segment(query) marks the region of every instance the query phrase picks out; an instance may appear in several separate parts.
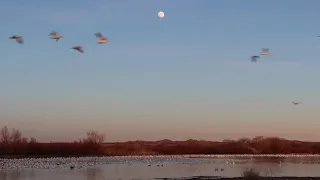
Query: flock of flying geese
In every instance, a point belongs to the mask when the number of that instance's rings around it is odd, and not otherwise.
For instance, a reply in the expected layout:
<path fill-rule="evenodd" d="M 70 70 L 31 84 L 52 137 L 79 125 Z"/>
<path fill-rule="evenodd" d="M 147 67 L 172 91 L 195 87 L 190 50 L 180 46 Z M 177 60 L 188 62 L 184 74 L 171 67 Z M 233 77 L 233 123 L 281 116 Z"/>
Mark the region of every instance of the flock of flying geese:
<path fill-rule="evenodd" d="M 258 58 L 259 60 L 261 55 L 262 56 L 269 55 L 270 53 L 269 48 L 263 48 L 260 54 L 260 56 L 256 55 L 251 56 L 251 62 L 257 62 Z M 104 36 L 99 32 L 94 34 L 98 39 L 97 44 L 103 44 L 109 42 L 108 38 L 107 38 Z M 52 37 L 50 38 L 56 40 L 57 43 L 63 36 L 61 36 L 58 32 L 54 31 L 53 31 L 48 35 Z M 15 39 L 17 43 L 22 44 L 24 43 L 23 36 L 19 35 L 14 35 L 9 38 L 11 39 Z M 83 46 L 79 45 L 77 45 L 70 48 L 76 50 L 81 53 L 85 53 L 84 52 Z M 292 102 L 293 105 L 297 105 L 302 104 L 301 102 Z"/>
<path fill-rule="evenodd" d="M 268 48 L 263 48 L 260 54 L 261 55 L 269 55 L 270 53 Z M 251 56 L 251 61 L 253 62 L 257 62 L 258 59 L 260 59 L 260 56 L 254 55 L 255 56 Z"/>
<path fill-rule="evenodd" d="M 109 42 L 109 40 L 100 33 L 95 33 L 95 35 L 98 39 L 98 44 L 103 44 Z M 51 39 L 55 39 L 57 43 L 61 38 L 64 38 L 58 32 L 54 31 L 53 31 L 48 35 L 51 36 Z M 14 35 L 9 38 L 11 39 L 15 39 L 17 43 L 22 44 L 24 43 L 23 36 L 19 35 Z M 84 54 L 83 46 L 79 45 L 77 45 L 70 48 L 78 51 Z M 270 53 L 268 48 L 263 48 L 260 54 L 261 56 L 264 55 L 269 55 Z M 258 59 L 260 59 L 260 56 L 256 55 L 250 57 L 252 62 L 257 62 Z"/>
<path fill-rule="evenodd" d="M 260 56 L 256 55 L 251 56 L 251 62 L 257 62 L 258 58 L 259 60 L 261 55 L 262 56 L 269 55 L 270 53 L 269 49 L 267 48 L 263 48 L 260 54 Z M 293 105 L 297 105 L 302 104 L 301 102 L 292 102 Z"/>
<path fill-rule="evenodd" d="M 109 42 L 109 40 L 99 32 L 100 33 L 96 33 L 94 34 L 98 39 L 97 45 L 98 44 L 103 44 Z M 50 38 L 56 40 L 57 43 L 62 37 L 63 39 L 63 36 L 62 36 L 58 33 L 59 32 L 53 31 L 48 35 L 52 37 Z M 12 39 L 16 40 L 17 43 L 22 44 L 24 43 L 23 36 L 19 35 L 14 35 L 9 38 Z M 76 50 L 81 53 L 85 53 L 84 52 L 83 46 L 79 45 L 77 45 L 70 48 Z"/>

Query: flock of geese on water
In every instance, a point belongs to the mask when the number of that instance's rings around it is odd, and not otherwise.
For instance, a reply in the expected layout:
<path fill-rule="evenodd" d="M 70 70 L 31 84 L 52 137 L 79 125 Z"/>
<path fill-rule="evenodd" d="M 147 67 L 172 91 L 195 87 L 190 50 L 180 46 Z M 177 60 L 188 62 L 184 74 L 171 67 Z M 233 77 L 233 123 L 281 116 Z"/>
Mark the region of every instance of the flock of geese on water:
<path fill-rule="evenodd" d="M 134 162 L 140 162 L 148 166 L 164 167 L 166 165 L 162 162 L 170 163 L 171 162 L 175 163 L 184 164 L 195 165 L 202 162 L 213 163 L 224 164 L 228 166 L 233 166 L 237 164 L 249 163 L 255 161 L 255 157 L 259 161 L 259 157 L 265 158 L 266 157 L 273 157 L 284 158 L 288 157 L 292 160 L 289 160 L 296 163 L 302 163 L 301 157 L 316 157 L 316 159 L 305 159 L 310 163 L 320 163 L 320 155 L 288 155 L 282 154 L 284 155 L 191 155 L 169 156 L 123 156 L 115 157 L 83 157 L 61 158 L 58 157 L 54 158 L 33 158 L 11 159 L 0 159 L 0 169 L 17 169 L 26 168 L 47 169 L 64 168 L 77 169 L 90 166 L 108 164 L 127 164 L 128 166 L 132 166 Z M 224 171 L 224 167 L 220 167 L 215 169 L 215 171 Z M 276 159 L 277 164 L 282 165 L 281 159 Z M 222 159 L 217 162 L 217 158 L 222 158 Z M 194 160 L 190 160 L 191 157 Z M 236 159 L 232 160 L 234 157 Z M 239 161 L 237 159 L 240 158 Z"/>
<path fill-rule="evenodd" d="M 147 166 L 152 167 L 164 167 L 166 162 L 180 162 L 180 164 L 187 164 L 192 165 L 196 162 L 201 162 L 204 160 L 198 160 L 196 159 L 191 161 L 183 159 L 177 157 L 173 158 L 165 157 L 160 158 L 156 157 L 152 158 L 142 157 L 136 157 L 132 158 L 128 157 L 83 157 L 61 158 L 34 158 L 12 159 L 0 159 L 0 169 L 16 169 L 27 168 L 46 169 L 65 168 L 69 168 L 70 170 L 97 165 L 108 164 L 125 164 L 128 166 L 133 166 L 135 163 L 132 162 L 139 162 Z M 226 161 L 221 164 L 233 165 L 237 164 L 233 161 Z M 214 159 L 207 159 L 206 162 L 215 163 Z M 214 171 L 224 171 L 224 168 L 218 168 Z"/>
<path fill-rule="evenodd" d="M 302 163 L 306 160 L 307 163 L 316 164 L 320 162 L 320 155 L 316 154 L 296 155 L 274 154 L 256 155 L 242 154 L 237 155 L 196 155 L 156 156 L 127 156 L 105 157 L 77 157 L 61 158 L 57 157 L 53 158 L 33 158 L 11 159 L 0 159 L 0 178 L 3 170 L 15 170 L 27 168 L 45 169 L 66 168 L 73 170 L 85 168 L 92 166 L 98 165 L 119 164 L 126 164 L 129 166 L 133 166 L 141 163 L 134 164 L 131 162 L 140 162 L 150 167 L 156 167 L 161 168 L 163 167 L 171 168 L 170 166 L 168 167 L 163 162 L 171 164 L 170 162 L 187 165 L 192 167 L 192 171 L 195 171 L 201 173 L 200 167 L 196 166 L 200 163 L 212 163 L 215 167 L 211 170 L 215 173 L 225 173 L 228 169 L 228 167 L 234 167 L 235 165 L 251 163 L 255 161 L 254 157 L 265 157 L 294 158 L 290 160 L 289 159 L 288 163 Z M 274 174 L 273 170 L 269 167 L 264 167 L 261 169 L 261 173 L 265 173 L 266 176 Z M 307 159 L 303 160 L 299 157 L 317 157 L 317 159 Z M 282 162 L 279 158 L 276 162 L 282 168 Z M 217 162 L 217 158 L 222 158 L 221 161 Z M 240 158 L 239 160 L 235 159 L 233 160 L 228 158 Z M 195 160 L 191 160 L 188 158 L 195 158 Z M 207 158 L 212 156 L 213 158 Z M 285 164 L 288 162 L 284 162 L 284 166 Z M 244 157 L 246 159 L 241 159 Z M 206 158 L 208 159 L 201 159 Z M 259 159 L 256 160 L 260 161 Z"/>
<path fill-rule="evenodd" d="M 103 44 L 109 42 L 108 38 L 102 35 L 103 34 L 99 32 L 94 34 L 98 39 L 97 45 L 98 44 Z M 16 42 L 20 44 L 24 44 L 24 39 L 22 35 L 19 35 L 15 34 L 8 38 L 15 40 L 16 40 Z M 58 32 L 54 31 L 53 31 L 48 35 L 52 37 L 50 38 L 56 40 L 57 43 L 63 36 L 61 36 Z M 76 50 L 81 53 L 84 53 L 84 49 L 83 46 L 79 45 L 77 45 L 70 48 Z"/>

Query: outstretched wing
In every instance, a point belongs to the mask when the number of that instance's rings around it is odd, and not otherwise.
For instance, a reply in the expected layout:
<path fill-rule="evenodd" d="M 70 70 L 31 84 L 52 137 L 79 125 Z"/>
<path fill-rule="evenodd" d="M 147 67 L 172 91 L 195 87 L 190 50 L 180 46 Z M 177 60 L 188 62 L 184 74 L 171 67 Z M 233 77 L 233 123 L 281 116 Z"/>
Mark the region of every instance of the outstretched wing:
<path fill-rule="evenodd" d="M 52 31 L 49 35 L 50 36 L 56 36 L 58 33 L 56 31 Z"/>
<path fill-rule="evenodd" d="M 301 102 L 291 102 L 295 105 L 301 104 Z"/>
<path fill-rule="evenodd" d="M 98 39 L 105 40 L 107 39 L 99 32 L 100 33 L 95 33 L 95 35 Z"/>
<path fill-rule="evenodd" d="M 268 55 L 269 53 L 269 48 L 263 48 L 261 52 L 261 55 Z"/>
<path fill-rule="evenodd" d="M 82 47 L 81 47 L 77 49 L 79 50 L 78 51 L 82 53 L 84 53 L 84 51 Z"/>
<path fill-rule="evenodd" d="M 98 38 L 103 37 L 103 35 L 99 32 L 100 33 L 95 33 L 95 36 Z"/>
<path fill-rule="evenodd" d="M 84 51 L 82 46 L 74 46 L 73 48 L 82 53 L 84 53 Z"/>
<path fill-rule="evenodd" d="M 24 42 L 22 38 L 18 39 L 15 40 L 20 44 L 23 44 Z"/>
<path fill-rule="evenodd" d="M 252 62 L 256 62 L 258 58 L 261 58 L 258 56 L 251 56 L 251 60 Z"/>

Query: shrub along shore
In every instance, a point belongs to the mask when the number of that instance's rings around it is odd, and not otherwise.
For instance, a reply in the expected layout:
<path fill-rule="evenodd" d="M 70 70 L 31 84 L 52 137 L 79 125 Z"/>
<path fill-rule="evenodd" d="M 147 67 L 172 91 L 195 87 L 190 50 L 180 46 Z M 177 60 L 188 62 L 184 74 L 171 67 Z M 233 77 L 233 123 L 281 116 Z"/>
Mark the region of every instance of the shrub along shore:
<path fill-rule="evenodd" d="M 320 142 L 308 142 L 293 140 L 288 140 L 277 137 L 267 137 L 259 136 L 252 138 L 241 138 L 237 140 L 224 140 L 220 142 L 200 140 L 173 141 L 168 139 L 157 141 L 135 141 L 108 143 L 105 143 L 105 135 L 95 131 L 88 131 L 85 138 L 72 142 L 52 142 L 48 143 L 38 142 L 35 137 L 28 138 L 24 137 L 20 131 L 16 129 L 10 129 L 6 126 L 0 129 L 0 158 L 12 158 L 35 157 L 61 157 L 84 156 L 117 156 L 140 155 L 163 155 L 206 154 L 222 154 L 279 154 L 320 154 Z"/>

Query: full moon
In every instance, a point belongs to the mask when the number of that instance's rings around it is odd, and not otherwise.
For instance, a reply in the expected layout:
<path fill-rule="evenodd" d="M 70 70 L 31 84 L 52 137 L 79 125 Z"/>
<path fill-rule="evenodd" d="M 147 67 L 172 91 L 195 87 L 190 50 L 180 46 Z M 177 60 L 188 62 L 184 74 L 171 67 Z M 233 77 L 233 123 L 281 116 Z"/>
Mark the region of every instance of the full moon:
<path fill-rule="evenodd" d="M 164 12 L 160 11 L 159 13 L 158 11 L 158 17 L 162 19 L 163 17 L 164 19 Z"/>

